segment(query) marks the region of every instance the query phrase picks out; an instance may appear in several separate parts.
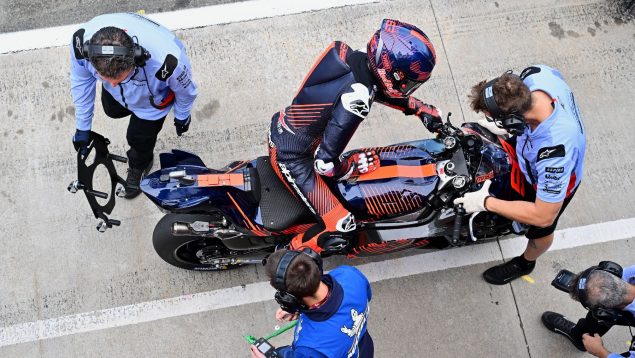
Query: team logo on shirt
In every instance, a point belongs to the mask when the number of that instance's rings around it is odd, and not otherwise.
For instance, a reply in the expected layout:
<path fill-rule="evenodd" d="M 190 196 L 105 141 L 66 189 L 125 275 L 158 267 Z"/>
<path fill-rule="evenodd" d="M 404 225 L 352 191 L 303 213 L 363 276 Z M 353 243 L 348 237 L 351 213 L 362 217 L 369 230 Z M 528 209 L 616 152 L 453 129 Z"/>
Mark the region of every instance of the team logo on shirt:
<path fill-rule="evenodd" d="M 162 81 L 166 81 L 172 74 L 177 66 L 178 60 L 172 54 L 168 54 L 166 57 L 164 62 L 156 73 L 155 76 L 158 80 Z"/>
<path fill-rule="evenodd" d="M 83 51 L 83 38 L 85 31 L 85 29 L 78 29 L 73 35 L 73 48 L 74 54 L 76 59 L 80 60 L 85 58 Z"/>
<path fill-rule="evenodd" d="M 564 145 L 556 145 L 558 146 L 549 147 L 545 147 L 538 150 L 537 157 L 537 162 L 538 162 L 545 159 L 559 157 L 564 157 L 565 155 L 565 150 Z"/>

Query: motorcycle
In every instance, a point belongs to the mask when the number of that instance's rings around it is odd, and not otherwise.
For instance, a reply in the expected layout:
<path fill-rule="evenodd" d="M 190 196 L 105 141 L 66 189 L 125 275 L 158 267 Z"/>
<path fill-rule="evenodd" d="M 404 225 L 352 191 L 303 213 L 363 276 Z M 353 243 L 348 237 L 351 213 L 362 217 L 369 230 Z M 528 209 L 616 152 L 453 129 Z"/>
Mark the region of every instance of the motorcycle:
<path fill-rule="evenodd" d="M 429 248 L 440 249 L 484 242 L 516 231 L 510 220 L 489 212 L 475 213 L 468 217 L 461 206 L 455 207 L 452 200 L 468 192 L 478 190 L 486 180 L 492 180 L 490 191 L 496 197 L 509 200 L 522 195 L 524 181 L 516 160 L 514 146 L 475 123 L 465 123 L 459 128 L 451 124 L 449 115 L 437 138 L 406 142 L 372 149 L 379 154 L 380 166 L 375 171 L 342 181 L 329 181 L 330 187 L 349 211 L 354 214 L 357 224 L 356 229 L 346 234 L 346 240 L 335 239 L 321 255 L 345 255 L 350 258 L 385 254 L 411 248 Z M 153 245 L 159 256 L 171 265 L 190 270 L 224 270 L 251 264 L 260 264 L 265 257 L 278 248 L 286 246 L 294 235 L 304 231 L 315 222 L 315 218 L 301 200 L 288 191 L 274 171 L 268 156 L 234 162 L 221 169 L 208 169 L 198 155 L 179 150 L 160 154 L 161 168 L 145 177 L 140 186 L 145 195 L 166 214 L 157 224 L 153 233 Z"/>

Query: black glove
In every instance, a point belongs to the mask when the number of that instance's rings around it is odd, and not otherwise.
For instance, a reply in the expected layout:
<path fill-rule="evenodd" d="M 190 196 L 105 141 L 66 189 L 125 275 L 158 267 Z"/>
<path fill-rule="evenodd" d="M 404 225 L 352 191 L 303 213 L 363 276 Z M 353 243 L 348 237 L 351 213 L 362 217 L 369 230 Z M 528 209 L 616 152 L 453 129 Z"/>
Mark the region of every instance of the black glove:
<path fill-rule="evenodd" d="M 86 155 L 88 151 L 88 146 L 90 138 L 90 131 L 86 130 L 81 130 L 77 129 L 72 139 L 73 144 L 76 151 L 77 151 L 82 155 Z"/>
<path fill-rule="evenodd" d="M 182 136 L 182 134 L 188 131 L 191 120 L 191 115 L 185 119 L 181 120 L 181 119 L 174 118 L 174 124 L 176 128 L 177 137 L 178 136 Z"/>
<path fill-rule="evenodd" d="M 435 106 L 427 104 L 422 104 L 417 110 L 416 114 L 420 119 L 426 128 L 431 132 L 437 132 L 443 127 L 443 123 L 440 112 Z"/>

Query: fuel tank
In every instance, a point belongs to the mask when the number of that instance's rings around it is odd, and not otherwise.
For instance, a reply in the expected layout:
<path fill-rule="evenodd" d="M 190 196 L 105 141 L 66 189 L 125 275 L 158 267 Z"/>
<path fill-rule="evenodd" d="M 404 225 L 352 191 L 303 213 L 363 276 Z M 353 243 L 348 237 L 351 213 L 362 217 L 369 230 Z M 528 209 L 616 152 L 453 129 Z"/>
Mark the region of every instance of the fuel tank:
<path fill-rule="evenodd" d="M 435 190 L 438 180 L 435 159 L 435 155 L 441 153 L 445 149 L 442 141 L 435 139 L 428 139 L 402 143 L 385 147 L 367 148 L 363 150 L 375 150 L 380 158 L 380 166 L 377 170 L 346 181 L 338 182 L 337 187 L 340 194 L 348 204 L 348 208 L 353 212 L 358 219 L 369 220 L 375 219 L 380 217 L 387 218 L 399 216 L 417 211 L 423 208 L 427 201 L 428 196 Z"/>

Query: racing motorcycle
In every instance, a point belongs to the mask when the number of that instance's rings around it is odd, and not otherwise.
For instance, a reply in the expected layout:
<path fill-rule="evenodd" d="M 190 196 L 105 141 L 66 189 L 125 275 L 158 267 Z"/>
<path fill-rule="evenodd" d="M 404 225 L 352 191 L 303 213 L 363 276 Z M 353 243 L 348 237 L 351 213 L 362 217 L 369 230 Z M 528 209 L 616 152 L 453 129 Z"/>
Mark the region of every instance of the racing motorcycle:
<path fill-rule="evenodd" d="M 354 214 L 357 224 L 356 229 L 326 248 L 322 255 L 345 255 L 350 258 L 384 254 L 411 248 L 432 248 L 437 249 L 474 244 L 515 232 L 511 220 L 489 212 L 475 213 L 468 217 L 461 207 L 454 207 L 453 200 L 467 192 L 478 190 L 486 180 L 492 180 L 490 192 L 500 199 L 514 199 L 524 190 L 522 176 L 515 158 L 514 147 L 476 123 L 465 123 L 459 128 L 451 124 L 449 116 L 437 138 L 412 141 L 373 149 L 379 154 L 380 166 L 375 171 L 342 181 L 329 181 L 330 187 L 348 210 Z M 250 264 L 260 264 L 265 257 L 277 248 L 286 246 L 293 236 L 315 223 L 315 218 L 304 204 L 286 188 L 274 171 L 268 156 L 234 162 L 221 169 L 209 169 L 197 155 L 180 150 L 160 154 L 161 169 L 146 176 L 139 185 L 145 195 L 167 214 L 157 223 L 153 233 L 153 246 L 163 260 L 177 267 L 193 270 L 224 270 Z"/>

